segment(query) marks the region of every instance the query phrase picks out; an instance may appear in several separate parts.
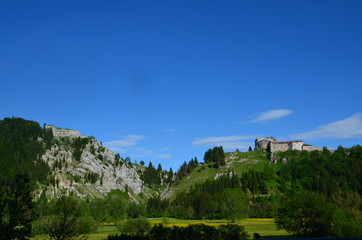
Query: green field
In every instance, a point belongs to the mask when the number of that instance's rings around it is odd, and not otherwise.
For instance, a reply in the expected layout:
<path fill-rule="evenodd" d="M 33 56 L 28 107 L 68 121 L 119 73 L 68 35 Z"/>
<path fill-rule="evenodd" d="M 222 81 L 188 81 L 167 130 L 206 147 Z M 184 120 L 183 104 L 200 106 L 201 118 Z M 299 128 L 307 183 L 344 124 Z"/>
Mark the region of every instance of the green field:
<path fill-rule="evenodd" d="M 283 230 L 277 230 L 273 218 L 249 218 L 238 221 L 239 224 L 245 227 L 251 238 L 253 237 L 253 233 L 258 233 L 262 236 L 285 236 L 289 234 Z M 162 223 L 169 227 L 174 226 L 185 227 L 191 224 L 197 224 L 201 223 L 212 226 L 218 227 L 220 225 L 228 223 L 226 220 L 185 220 L 169 218 L 170 219 L 157 218 L 153 218 L 149 219 L 153 225 L 158 223 Z M 119 233 L 116 227 L 110 224 L 104 224 L 99 228 L 100 232 L 98 233 L 88 234 L 89 240 L 101 240 L 106 238 L 110 234 L 119 234 Z M 47 238 L 40 236 L 35 237 L 31 240 L 44 240 Z"/>

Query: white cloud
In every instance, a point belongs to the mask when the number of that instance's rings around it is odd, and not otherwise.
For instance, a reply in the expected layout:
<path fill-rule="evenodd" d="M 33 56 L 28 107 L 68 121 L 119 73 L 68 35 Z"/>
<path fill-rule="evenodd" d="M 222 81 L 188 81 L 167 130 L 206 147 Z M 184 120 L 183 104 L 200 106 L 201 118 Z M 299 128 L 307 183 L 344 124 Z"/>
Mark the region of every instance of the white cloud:
<path fill-rule="evenodd" d="M 171 154 L 159 154 L 161 155 L 157 155 L 156 158 L 163 159 L 169 159 L 173 158 Z"/>
<path fill-rule="evenodd" d="M 224 137 L 214 137 L 200 138 L 196 138 L 196 140 L 191 144 L 198 146 L 223 146 L 223 148 L 230 150 L 230 149 L 234 150 L 237 148 L 241 149 L 245 149 L 249 147 L 249 146 L 253 144 L 253 142 L 251 142 L 250 143 L 250 139 L 254 139 L 258 136 L 228 136 Z M 242 141 L 240 140 L 249 140 L 249 141 Z"/>
<path fill-rule="evenodd" d="M 124 148 L 127 148 L 132 147 L 136 145 L 137 141 L 144 139 L 144 136 L 142 135 L 125 135 L 127 136 L 123 136 L 121 139 L 113 141 L 106 142 L 103 144 L 111 149 L 111 150 L 116 151 L 124 151 Z"/>
<path fill-rule="evenodd" d="M 289 115 L 292 113 L 293 113 L 293 111 L 286 109 L 277 109 L 273 110 L 270 110 L 262 113 L 256 116 L 252 122 L 265 122 L 271 120 L 273 120 L 288 116 Z"/>
<path fill-rule="evenodd" d="M 335 122 L 329 123 L 325 125 L 319 126 L 316 130 L 300 133 L 289 135 L 293 138 L 306 139 L 310 140 L 322 138 L 338 139 L 355 138 L 362 138 L 362 113 L 358 113 L 349 117 Z"/>

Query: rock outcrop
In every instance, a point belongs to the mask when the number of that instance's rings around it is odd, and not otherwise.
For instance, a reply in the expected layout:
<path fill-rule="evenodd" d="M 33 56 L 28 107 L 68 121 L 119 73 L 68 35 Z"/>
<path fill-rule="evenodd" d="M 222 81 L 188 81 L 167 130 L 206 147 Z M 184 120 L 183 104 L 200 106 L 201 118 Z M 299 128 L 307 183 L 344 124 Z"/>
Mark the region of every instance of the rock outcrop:
<path fill-rule="evenodd" d="M 79 131 L 62 129 L 52 126 L 46 126 L 47 129 L 51 129 L 54 137 L 52 142 L 52 146 L 43 154 L 42 158 L 53 170 L 54 186 L 50 187 L 46 190 L 47 194 L 58 195 L 65 192 L 71 193 L 83 197 L 88 196 L 101 197 L 105 194 L 113 190 L 118 189 L 131 192 L 138 195 L 143 189 L 143 183 L 138 172 L 129 162 L 125 162 L 124 160 L 93 138 L 82 136 Z"/>

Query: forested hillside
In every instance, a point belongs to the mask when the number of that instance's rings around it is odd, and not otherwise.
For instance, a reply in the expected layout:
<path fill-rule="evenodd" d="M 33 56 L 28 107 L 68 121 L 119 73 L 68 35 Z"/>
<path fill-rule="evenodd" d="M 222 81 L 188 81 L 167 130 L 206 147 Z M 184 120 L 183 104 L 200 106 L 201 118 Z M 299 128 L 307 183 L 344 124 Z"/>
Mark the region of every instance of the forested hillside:
<path fill-rule="evenodd" d="M 53 137 L 51 131 L 47 131 L 39 126 L 38 122 L 29 121 L 19 118 L 6 118 L 0 122 L 0 178 L 3 180 L 14 178 L 18 174 L 26 174 L 33 180 L 45 183 L 49 174 L 50 168 L 41 158 L 45 151 L 51 147 L 51 142 Z M 40 138 L 44 141 L 39 141 Z"/>
<path fill-rule="evenodd" d="M 192 171 L 182 171 L 187 165 L 183 164 L 177 174 L 181 172 L 184 180 L 177 182 L 169 189 L 175 190 L 171 198 L 161 198 L 157 196 L 149 200 L 147 211 L 150 216 L 162 216 L 167 214 L 173 217 L 182 218 L 199 219 L 206 218 L 211 219 L 224 218 L 232 220 L 244 217 L 279 217 L 280 211 L 293 212 L 299 207 L 307 212 L 308 206 L 299 206 L 295 196 L 310 196 L 304 204 L 311 204 L 322 210 L 324 205 L 329 205 L 328 214 L 329 224 L 322 235 L 357 236 L 361 234 L 361 197 L 362 147 L 358 145 L 348 149 L 340 147 L 332 153 L 325 148 L 321 151 L 290 151 L 276 154 L 276 164 L 271 164 L 265 157 L 265 153 L 252 152 L 244 153 L 238 152 L 226 153 L 226 162 L 224 166 L 217 165 L 215 161 L 197 165 Z M 302 233 L 287 226 L 287 230 L 300 235 L 307 236 L 310 232 Z M 286 203 L 292 198 L 290 209 L 285 210 L 282 203 Z M 316 231 L 322 231 L 315 228 L 317 224 L 315 222 L 313 227 L 307 228 Z M 279 221 L 281 228 L 285 228 L 285 222 Z M 314 218 L 323 219 L 322 215 Z M 204 155 L 209 156 L 210 150 Z M 330 233 L 332 226 L 334 231 Z M 311 203 L 310 199 L 315 199 Z"/>

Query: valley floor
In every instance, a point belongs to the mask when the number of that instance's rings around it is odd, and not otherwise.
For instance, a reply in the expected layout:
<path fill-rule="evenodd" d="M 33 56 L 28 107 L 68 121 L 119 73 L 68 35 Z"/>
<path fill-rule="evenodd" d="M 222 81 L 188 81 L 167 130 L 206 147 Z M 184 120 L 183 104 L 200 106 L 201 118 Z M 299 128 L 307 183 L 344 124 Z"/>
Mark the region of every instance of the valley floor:
<path fill-rule="evenodd" d="M 283 230 L 277 230 L 276 225 L 273 218 L 249 218 L 238 221 L 238 224 L 244 226 L 246 230 L 252 239 L 254 233 L 259 233 L 261 237 L 270 236 L 285 236 L 289 234 Z M 152 225 L 162 223 L 166 226 L 170 227 L 174 226 L 185 227 L 191 224 L 197 224 L 202 223 L 206 225 L 214 226 L 216 227 L 223 224 L 227 224 L 229 222 L 226 220 L 185 220 L 170 218 L 150 218 Z M 88 234 L 89 240 L 101 240 L 105 239 L 108 235 L 113 234 L 120 234 L 116 227 L 112 224 L 104 224 L 99 228 L 100 232 L 98 233 Z M 37 236 L 31 239 L 34 240 L 44 240 L 47 239 L 41 236 Z"/>

